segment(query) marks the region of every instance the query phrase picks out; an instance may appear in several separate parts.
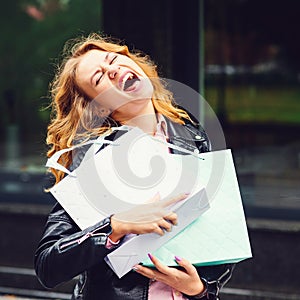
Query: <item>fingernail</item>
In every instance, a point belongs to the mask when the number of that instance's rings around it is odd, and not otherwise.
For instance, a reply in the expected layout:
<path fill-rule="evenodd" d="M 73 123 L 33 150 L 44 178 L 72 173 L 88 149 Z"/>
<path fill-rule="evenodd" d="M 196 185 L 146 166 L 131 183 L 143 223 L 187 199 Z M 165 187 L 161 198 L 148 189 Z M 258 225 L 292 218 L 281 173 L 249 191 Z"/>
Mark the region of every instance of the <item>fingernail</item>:
<path fill-rule="evenodd" d="M 182 260 L 180 257 L 176 256 L 175 255 L 175 260 L 179 262 Z"/>
<path fill-rule="evenodd" d="M 190 192 L 186 192 L 183 194 L 187 195 L 190 195 Z"/>
<path fill-rule="evenodd" d="M 153 256 L 149 253 L 148 252 L 148 256 L 150 259 L 151 261 L 153 258 Z"/>
<path fill-rule="evenodd" d="M 137 271 L 139 269 L 138 266 L 134 266 L 132 269 L 133 271 Z"/>

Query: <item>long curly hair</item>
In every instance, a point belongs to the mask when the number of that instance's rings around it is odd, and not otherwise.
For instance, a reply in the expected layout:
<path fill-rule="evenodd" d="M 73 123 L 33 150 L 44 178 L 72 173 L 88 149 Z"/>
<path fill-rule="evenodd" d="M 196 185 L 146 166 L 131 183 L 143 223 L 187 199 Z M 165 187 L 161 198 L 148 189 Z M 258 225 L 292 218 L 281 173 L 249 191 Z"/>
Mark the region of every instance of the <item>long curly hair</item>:
<path fill-rule="evenodd" d="M 63 60 L 57 67 L 57 72 L 50 86 L 51 105 L 52 109 L 50 122 L 48 129 L 46 143 L 51 146 L 46 156 L 50 157 L 57 151 L 74 145 L 76 141 L 90 138 L 93 135 L 98 135 L 108 131 L 115 120 L 108 118 L 102 121 L 97 113 L 97 109 L 93 108 L 94 103 L 79 87 L 76 80 L 76 69 L 82 56 L 89 51 L 95 49 L 118 53 L 127 56 L 139 65 L 152 82 L 153 88 L 153 94 L 152 101 L 156 111 L 177 123 L 184 124 L 183 118 L 190 118 L 185 111 L 176 107 L 172 93 L 167 89 L 163 80 L 159 78 L 156 66 L 148 56 L 138 51 L 129 51 L 127 46 L 116 40 L 94 33 L 85 37 L 81 37 L 67 42 L 63 50 Z M 59 162 L 67 168 L 72 164 L 72 154 L 68 152 L 62 155 Z M 54 174 L 57 184 L 64 176 L 64 172 L 50 168 L 50 171 Z"/>

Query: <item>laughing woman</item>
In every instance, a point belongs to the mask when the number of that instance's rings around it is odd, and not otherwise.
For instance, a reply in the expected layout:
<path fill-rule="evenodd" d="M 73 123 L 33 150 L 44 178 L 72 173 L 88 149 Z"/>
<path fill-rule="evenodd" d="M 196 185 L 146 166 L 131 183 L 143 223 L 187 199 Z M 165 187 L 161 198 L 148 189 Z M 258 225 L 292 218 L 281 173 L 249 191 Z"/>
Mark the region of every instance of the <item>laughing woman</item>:
<path fill-rule="evenodd" d="M 155 66 L 148 57 L 136 52 L 130 52 L 126 46 L 118 44 L 96 34 L 93 34 L 74 43 L 66 55 L 52 84 L 53 117 L 48 128 L 47 144 L 50 145 L 49 158 L 57 151 L 71 146 L 80 141 L 94 138 L 105 133 L 112 141 L 115 135 L 109 131 L 111 127 L 124 125 L 137 126 L 148 134 L 176 145 L 205 152 L 210 150 L 210 143 L 204 131 L 194 118 L 185 110 L 175 105 L 171 92 L 166 89 L 159 78 Z M 45 287 L 52 288 L 79 275 L 73 294 L 72 299 L 138 300 L 155 299 L 219 299 L 219 290 L 231 277 L 233 264 L 225 264 L 216 266 L 196 267 L 185 259 L 176 256 L 177 268 L 166 266 L 150 253 L 149 256 L 156 268 L 149 268 L 137 264 L 133 270 L 120 279 L 114 273 L 104 260 L 105 256 L 117 247 L 125 236 L 131 234 L 142 234 L 154 232 L 161 235 L 177 223 L 177 214 L 160 209 L 158 218 L 149 217 L 147 222 L 139 223 L 133 219 L 129 222 L 121 221 L 117 214 L 103 220 L 82 231 L 61 206 L 57 202 L 48 217 L 43 236 L 35 253 L 35 267 L 38 278 Z M 66 168 L 75 169 L 84 155 L 84 149 L 75 154 L 65 153 L 60 161 Z M 51 169 L 57 183 L 65 176 L 63 172 Z M 78 240 L 84 236 L 90 236 L 81 243 L 69 243 Z M 173 199 L 174 203 L 185 198 L 184 194 Z M 173 149 L 167 149 L 171 154 Z M 150 199 L 140 199 L 144 202 Z"/>

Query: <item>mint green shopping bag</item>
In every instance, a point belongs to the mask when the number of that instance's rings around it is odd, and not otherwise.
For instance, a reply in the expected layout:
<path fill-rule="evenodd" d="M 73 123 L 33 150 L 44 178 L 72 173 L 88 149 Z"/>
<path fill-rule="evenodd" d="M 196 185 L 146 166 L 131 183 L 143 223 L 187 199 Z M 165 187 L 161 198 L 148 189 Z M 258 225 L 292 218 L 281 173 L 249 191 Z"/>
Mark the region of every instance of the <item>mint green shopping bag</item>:
<path fill-rule="evenodd" d="M 194 159 L 199 165 L 199 179 L 205 187 L 209 198 L 210 208 L 194 222 L 169 241 L 163 246 L 153 253 L 160 261 L 169 266 L 178 266 L 174 260 L 174 255 L 187 259 L 193 264 L 197 266 L 201 266 L 226 263 L 234 263 L 252 257 L 251 249 L 243 207 L 231 151 L 229 149 L 225 150 L 205 153 L 200 156 L 205 159 L 203 161 L 191 156 L 190 159 Z M 152 262 L 148 259 L 144 259 L 143 264 L 147 266 L 153 266 Z"/>

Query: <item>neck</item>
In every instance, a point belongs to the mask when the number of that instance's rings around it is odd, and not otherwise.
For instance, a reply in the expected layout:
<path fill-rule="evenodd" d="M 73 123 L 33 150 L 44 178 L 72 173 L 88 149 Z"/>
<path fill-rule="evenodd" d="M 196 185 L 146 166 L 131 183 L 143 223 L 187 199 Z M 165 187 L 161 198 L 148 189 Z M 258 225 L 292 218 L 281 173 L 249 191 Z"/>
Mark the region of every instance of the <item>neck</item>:
<path fill-rule="evenodd" d="M 125 116 L 118 116 L 118 120 L 121 124 L 138 127 L 144 131 L 146 133 L 151 134 L 153 135 L 156 131 L 157 123 L 157 119 L 154 107 L 151 100 L 148 104 L 139 110 L 131 113 L 131 114 L 127 112 L 131 110 L 128 108 Z"/>
<path fill-rule="evenodd" d="M 153 115 L 148 115 L 140 117 L 135 118 L 130 120 L 130 121 L 123 123 L 130 126 L 140 127 L 138 128 L 142 129 L 145 133 L 152 135 L 154 135 L 156 131 L 157 123 L 157 119 L 155 114 L 151 114 Z"/>

